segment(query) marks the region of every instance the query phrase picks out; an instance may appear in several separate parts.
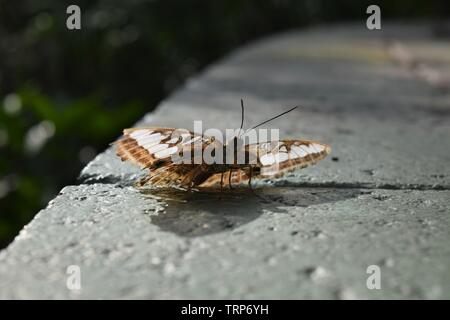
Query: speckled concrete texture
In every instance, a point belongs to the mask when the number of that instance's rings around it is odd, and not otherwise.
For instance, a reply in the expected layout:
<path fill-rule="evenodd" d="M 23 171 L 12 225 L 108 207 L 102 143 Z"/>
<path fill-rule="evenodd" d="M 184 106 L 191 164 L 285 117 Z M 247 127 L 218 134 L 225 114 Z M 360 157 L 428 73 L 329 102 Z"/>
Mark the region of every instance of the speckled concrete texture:
<path fill-rule="evenodd" d="M 93 298 L 292 299 L 349 299 L 412 298 L 435 299 L 450 298 L 450 166 L 450 91 L 437 88 L 392 59 L 387 49 L 389 41 L 399 41 L 415 56 L 448 76 L 450 68 L 450 43 L 433 37 L 427 26 L 384 25 L 381 32 L 354 25 L 320 28 L 277 35 L 241 48 L 188 82 L 138 124 L 192 128 L 194 120 L 204 120 L 204 127 L 233 128 L 240 124 L 239 98 L 244 98 L 246 106 L 246 128 L 294 105 L 302 105 L 299 110 L 273 122 L 269 127 L 279 128 L 282 137 L 317 139 L 331 144 L 334 152 L 317 166 L 298 171 L 279 180 L 259 184 L 254 193 L 241 189 L 224 192 L 189 193 L 178 191 L 153 193 L 137 191 L 131 183 L 145 172 L 118 159 L 111 148 L 102 153 L 83 170 L 77 186 L 68 186 L 24 228 L 12 244 L 0 253 L 0 298 L 61 298 L 78 299 Z M 68 265 L 78 265 L 81 271 L 81 290 L 69 290 L 66 285 Z M 369 290 L 366 285 L 368 265 L 378 265 L 381 271 L 381 290 Z"/>

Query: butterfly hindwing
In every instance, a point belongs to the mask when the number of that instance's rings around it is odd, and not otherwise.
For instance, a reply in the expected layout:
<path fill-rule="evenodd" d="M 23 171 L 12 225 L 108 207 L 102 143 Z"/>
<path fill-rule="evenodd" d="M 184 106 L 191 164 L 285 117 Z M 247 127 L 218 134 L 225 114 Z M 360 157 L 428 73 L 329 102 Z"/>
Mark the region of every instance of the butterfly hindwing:
<path fill-rule="evenodd" d="M 229 181 L 230 175 L 232 184 L 236 184 L 247 183 L 251 179 L 257 179 L 274 178 L 282 176 L 288 172 L 303 168 L 316 163 L 328 155 L 331 151 L 330 146 L 316 141 L 306 140 L 280 140 L 280 141 L 257 143 L 244 146 L 246 152 L 252 155 L 257 160 L 250 172 L 249 165 L 244 165 L 239 169 L 235 169 L 230 172 L 225 172 L 223 180 L 221 172 L 213 175 L 202 184 L 201 187 L 211 187 L 220 185 L 221 181 Z"/>

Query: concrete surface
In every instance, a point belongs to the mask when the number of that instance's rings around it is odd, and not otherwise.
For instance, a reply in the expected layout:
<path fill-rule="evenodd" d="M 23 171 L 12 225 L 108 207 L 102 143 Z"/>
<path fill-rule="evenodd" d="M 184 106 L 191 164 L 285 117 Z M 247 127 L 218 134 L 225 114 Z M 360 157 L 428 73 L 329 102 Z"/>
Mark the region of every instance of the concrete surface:
<path fill-rule="evenodd" d="M 240 49 L 194 78 L 139 123 L 192 129 L 193 120 L 204 120 L 204 127 L 234 128 L 240 125 L 239 99 L 244 97 L 246 105 L 246 128 L 293 105 L 303 105 L 299 111 L 272 123 L 269 127 L 280 128 L 282 137 L 317 139 L 332 144 L 333 154 L 315 167 L 304 169 L 277 181 L 260 184 L 255 195 L 240 189 L 220 195 L 214 192 L 189 194 L 177 191 L 163 194 L 150 194 L 137 191 L 130 185 L 142 172 L 133 166 L 120 162 L 111 148 L 101 154 L 81 172 L 79 185 L 65 187 L 58 196 L 27 225 L 13 243 L 0 253 L 0 298 L 211 298 L 288 298 L 362 299 L 395 298 L 450 299 L 450 166 L 450 91 L 440 90 L 395 61 L 386 49 L 386 41 L 399 40 L 411 53 L 448 76 L 450 68 L 450 41 L 433 37 L 427 26 L 402 26 L 384 24 L 382 32 L 365 30 L 364 25 L 320 28 L 277 35 Z M 66 269 L 70 264 L 81 267 L 81 290 L 68 290 Z M 369 290 L 366 286 L 368 265 L 379 265 L 381 272 L 381 290 Z"/>

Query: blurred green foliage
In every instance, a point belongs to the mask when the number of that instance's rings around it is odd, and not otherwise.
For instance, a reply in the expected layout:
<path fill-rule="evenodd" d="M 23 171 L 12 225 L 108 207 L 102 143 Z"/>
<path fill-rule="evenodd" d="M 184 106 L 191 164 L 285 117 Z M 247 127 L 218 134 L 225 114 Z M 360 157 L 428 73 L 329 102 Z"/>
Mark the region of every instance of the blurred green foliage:
<path fill-rule="evenodd" d="M 0 0 L 0 248 L 10 242 L 20 229 L 65 185 L 74 184 L 81 169 L 96 153 L 101 151 L 120 134 L 121 129 L 131 125 L 188 77 L 209 63 L 247 41 L 282 30 L 301 27 L 317 23 L 347 20 L 357 20 L 365 25 L 365 9 L 373 1 L 327 0 L 216 1 L 94 0 L 77 1 L 45 0 Z M 448 1 L 398 1 L 377 1 L 382 8 L 382 18 L 446 18 L 449 13 Z M 79 5 L 82 12 L 82 30 L 69 32 L 66 27 L 66 7 L 71 4 Z"/>

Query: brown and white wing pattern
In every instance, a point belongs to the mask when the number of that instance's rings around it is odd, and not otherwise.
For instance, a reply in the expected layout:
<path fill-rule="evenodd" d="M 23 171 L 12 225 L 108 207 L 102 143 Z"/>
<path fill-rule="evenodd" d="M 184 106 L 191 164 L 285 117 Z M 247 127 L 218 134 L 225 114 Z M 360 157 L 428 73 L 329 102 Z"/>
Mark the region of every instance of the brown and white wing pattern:
<path fill-rule="evenodd" d="M 186 130 L 175 129 L 173 128 L 150 127 L 146 128 L 137 128 L 125 129 L 123 133 L 123 137 L 115 142 L 117 146 L 117 155 L 124 161 L 129 161 L 142 167 L 150 170 L 147 176 L 137 183 L 140 187 L 147 184 L 158 186 L 171 186 L 187 180 L 194 172 L 198 174 L 198 170 L 194 171 L 199 165 L 194 165 L 174 164 L 172 156 L 181 152 L 187 148 L 193 148 L 197 144 L 201 146 L 207 145 L 211 143 L 211 139 Z M 178 131 L 175 135 L 176 130 Z"/>
<path fill-rule="evenodd" d="M 182 186 L 182 181 L 187 180 L 191 173 L 194 169 L 194 165 L 179 165 L 169 164 L 152 170 L 143 178 L 137 182 L 137 186 L 142 187 L 146 186 L 165 187 L 178 186 Z"/>
<path fill-rule="evenodd" d="M 142 168 L 150 168 L 159 167 L 164 164 L 172 164 L 172 156 L 180 152 L 184 147 L 198 143 L 208 144 L 210 140 L 206 137 L 203 137 L 186 130 L 182 131 L 174 135 L 176 129 L 170 128 L 150 127 L 148 128 L 137 128 L 125 129 L 122 138 L 115 142 L 117 146 L 117 155 L 124 161 L 129 161 L 138 165 Z"/>
<path fill-rule="evenodd" d="M 220 187 L 222 181 L 225 188 L 229 185 L 229 181 L 231 181 L 231 184 L 235 186 L 235 185 L 246 184 L 248 183 L 250 177 L 249 168 L 244 167 L 241 169 L 234 169 L 230 171 L 223 172 L 223 179 L 222 177 L 222 173 L 217 173 L 213 174 L 207 179 L 198 186 L 204 188 L 213 188 Z M 257 176 L 254 173 L 252 180 Z M 231 179 L 229 178 L 231 174 Z"/>
<path fill-rule="evenodd" d="M 229 181 L 231 173 L 231 183 L 236 184 L 247 183 L 250 178 L 255 179 L 277 178 L 282 176 L 289 172 L 315 164 L 327 156 L 331 151 L 330 146 L 316 141 L 304 140 L 282 140 L 280 141 L 255 144 L 245 146 L 246 151 L 253 154 L 257 158 L 257 163 L 253 165 L 253 169 L 251 175 L 249 167 L 244 165 L 241 169 L 236 169 L 231 172 L 226 172 L 222 181 Z M 201 185 L 201 187 L 210 187 L 219 185 L 222 178 L 220 174 L 214 174 Z"/>
<path fill-rule="evenodd" d="M 268 142 L 260 144 L 252 145 L 247 146 L 249 152 L 257 153 L 257 168 L 259 168 L 259 172 L 254 178 L 270 177 L 273 178 L 281 176 L 288 172 L 303 168 L 315 164 L 327 156 L 331 151 L 331 146 L 316 141 L 306 140 L 283 140 L 273 143 Z"/>
<path fill-rule="evenodd" d="M 136 185 L 140 187 L 148 186 L 155 187 L 177 187 L 188 188 L 200 186 L 208 179 L 218 171 L 215 171 L 213 166 L 205 164 L 193 165 L 195 164 L 173 164 L 150 171 L 146 177 L 140 180 Z"/>
<path fill-rule="evenodd" d="M 256 159 L 256 163 L 252 162 L 250 171 L 250 165 L 244 164 L 237 169 L 235 164 L 231 170 L 216 169 L 219 167 L 199 162 L 189 162 L 192 164 L 178 163 L 173 161 L 175 153 L 179 155 L 187 148 L 194 156 L 196 145 L 203 149 L 214 141 L 210 138 L 199 135 L 186 130 L 156 127 L 138 128 L 125 129 L 123 137 L 114 143 L 117 145 L 117 155 L 124 161 L 128 161 L 150 170 L 147 176 L 138 182 L 138 186 L 150 185 L 164 187 L 173 186 L 192 187 L 190 186 L 210 187 L 220 185 L 221 181 L 236 184 L 248 182 L 250 178 L 254 179 L 277 178 L 288 172 L 314 164 L 322 159 L 330 153 L 330 146 L 316 141 L 304 140 L 284 140 L 255 144 L 244 146 L 244 150 L 252 159 Z"/>

